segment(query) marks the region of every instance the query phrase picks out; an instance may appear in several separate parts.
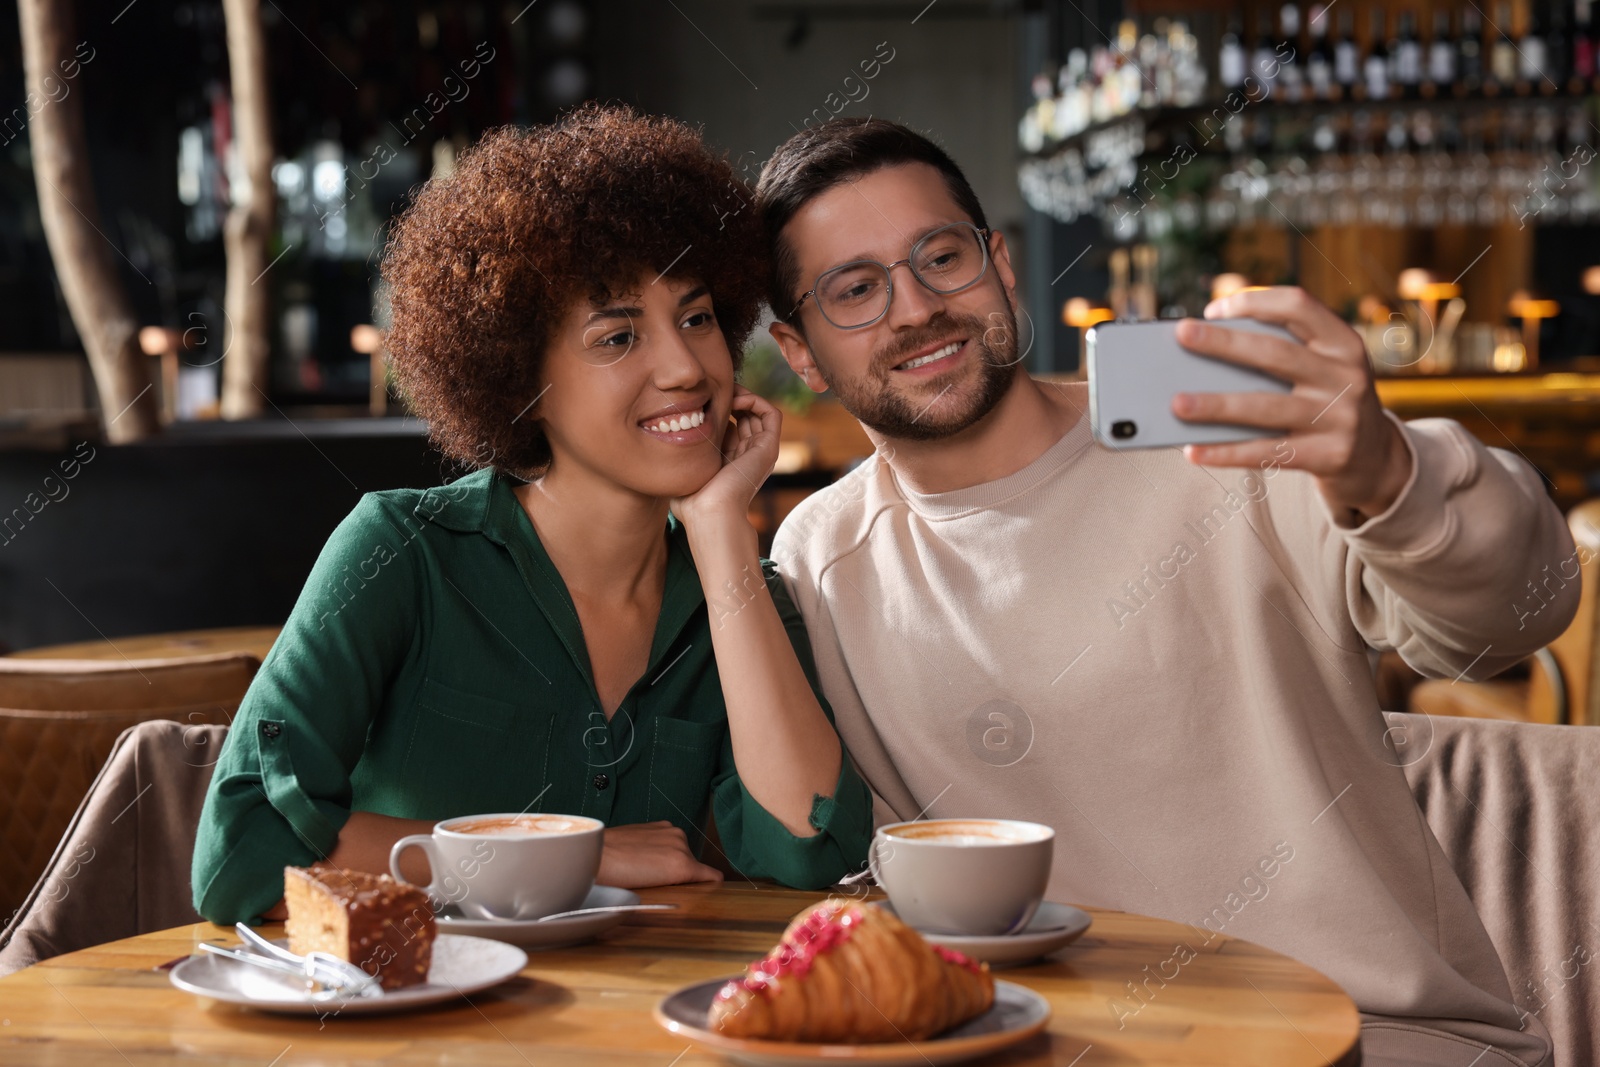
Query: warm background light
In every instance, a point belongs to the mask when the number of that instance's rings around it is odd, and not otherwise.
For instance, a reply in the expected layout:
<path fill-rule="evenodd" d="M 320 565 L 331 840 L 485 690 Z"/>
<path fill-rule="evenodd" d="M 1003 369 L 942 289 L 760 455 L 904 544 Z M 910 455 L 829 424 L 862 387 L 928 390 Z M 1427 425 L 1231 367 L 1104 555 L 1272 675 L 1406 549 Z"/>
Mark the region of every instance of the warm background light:
<path fill-rule="evenodd" d="M 1437 280 L 1430 270 L 1419 268 L 1409 268 L 1400 272 L 1397 283 L 1398 294 L 1402 299 L 1415 300 L 1422 299 L 1429 286 L 1435 284 Z"/>
<path fill-rule="evenodd" d="M 1086 329 L 1098 323 L 1114 320 L 1115 315 L 1110 308 L 1093 305 L 1085 298 L 1074 297 L 1064 303 L 1062 315 L 1063 321 L 1066 325 L 1081 329 Z"/>
<path fill-rule="evenodd" d="M 1216 276 L 1213 280 L 1211 290 L 1211 299 L 1216 300 L 1225 298 L 1250 286 L 1249 278 L 1237 273 L 1224 273 Z"/>

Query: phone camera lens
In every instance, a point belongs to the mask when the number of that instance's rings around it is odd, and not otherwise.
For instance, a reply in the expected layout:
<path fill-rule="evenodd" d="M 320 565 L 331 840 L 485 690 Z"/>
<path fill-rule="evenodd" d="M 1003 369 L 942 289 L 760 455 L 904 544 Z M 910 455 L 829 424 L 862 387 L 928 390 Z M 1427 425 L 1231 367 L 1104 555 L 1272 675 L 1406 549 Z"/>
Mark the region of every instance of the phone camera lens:
<path fill-rule="evenodd" d="M 1118 420 L 1111 425 L 1111 432 L 1113 437 L 1120 440 L 1132 438 L 1137 434 L 1137 427 L 1135 422 L 1131 420 Z"/>

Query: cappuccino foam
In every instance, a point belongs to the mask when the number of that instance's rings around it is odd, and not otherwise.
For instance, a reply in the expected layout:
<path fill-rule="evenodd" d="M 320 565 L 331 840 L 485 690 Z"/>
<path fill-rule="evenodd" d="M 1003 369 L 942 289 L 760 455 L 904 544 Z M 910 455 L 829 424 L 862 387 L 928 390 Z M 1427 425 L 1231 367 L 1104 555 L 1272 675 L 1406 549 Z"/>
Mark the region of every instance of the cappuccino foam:
<path fill-rule="evenodd" d="M 519 835 L 576 833 L 592 829 L 588 823 L 558 816 L 542 815 L 520 815 L 513 817 L 499 817 L 479 819 L 451 824 L 446 827 L 450 832 L 479 835 Z"/>

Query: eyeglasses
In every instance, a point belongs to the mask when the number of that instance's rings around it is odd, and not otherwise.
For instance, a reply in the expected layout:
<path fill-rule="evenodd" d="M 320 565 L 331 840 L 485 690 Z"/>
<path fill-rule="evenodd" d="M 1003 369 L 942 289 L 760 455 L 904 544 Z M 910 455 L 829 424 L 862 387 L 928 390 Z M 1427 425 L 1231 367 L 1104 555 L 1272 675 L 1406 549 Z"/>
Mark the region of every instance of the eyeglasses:
<path fill-rule="evenodd" d="M 787 318 L 793 319 L 807 299 L 814 296 L 817 306 L 826 320 L 839 329 L 857 329 L 876 323 L 888 312 L 893 294 L 892 269 L 907 263 L 914 277 L 927 289 L 945 296 L 969 288 L 984 277 L 990 260 L 987 239 L 992 231 L 961 221 L 934 230 L 917 240 L 907 258 L 887 265 L 871 259 L 848 262 L 820 274 L 813 288 L 800 297 Z"/>

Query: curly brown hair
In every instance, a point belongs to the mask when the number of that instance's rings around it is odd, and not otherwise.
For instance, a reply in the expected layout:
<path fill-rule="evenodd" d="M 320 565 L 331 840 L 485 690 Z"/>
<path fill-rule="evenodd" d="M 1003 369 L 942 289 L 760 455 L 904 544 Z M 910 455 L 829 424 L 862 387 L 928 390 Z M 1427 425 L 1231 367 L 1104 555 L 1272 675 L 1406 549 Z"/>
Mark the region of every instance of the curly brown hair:
<path fill-rule="evenodd" d="M 549 126 L 492 129 L 461 156 L 452 175 L 429 180 L 394 226 L 381 267 L 393 311 L 387 342 L 399 389 L 445 455 L 471 468 L 491 466 L 528 479 L 549 465 L 551 452 L 536 415 L 525 410 L 538 393 L 544 354 L 553 329 L 577 299 L 603 304 L 636 282 L 641 273 L 663 271 L 707 285 L 737 370 L 745 341 L 757 322 L 767 259 L 751 190 L 724 157 L 712 153 L 696 130 L 673 118 L 640 115 L 628 107 L 586 104 Z"/>

